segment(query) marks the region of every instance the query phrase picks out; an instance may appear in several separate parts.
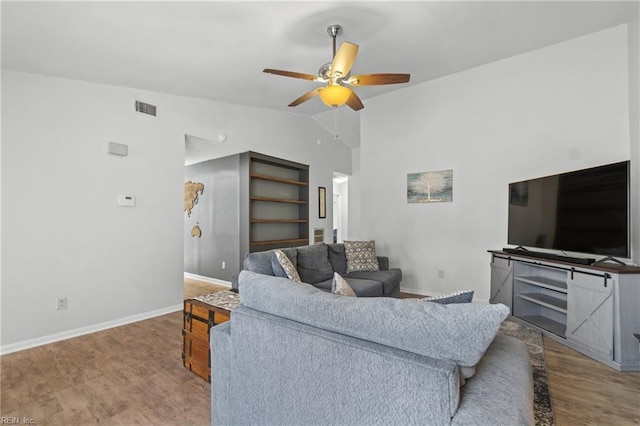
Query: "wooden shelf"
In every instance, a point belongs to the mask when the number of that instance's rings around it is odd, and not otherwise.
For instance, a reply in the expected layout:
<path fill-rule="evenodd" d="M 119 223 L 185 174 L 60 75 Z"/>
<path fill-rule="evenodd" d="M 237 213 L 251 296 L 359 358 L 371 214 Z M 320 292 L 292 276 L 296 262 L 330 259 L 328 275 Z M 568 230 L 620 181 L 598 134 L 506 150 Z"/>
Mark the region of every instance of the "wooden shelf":
<path fill-rule="evenodd" d="M 254 241 L 250 243 L 252 246 L 259 245 L 267 245 L 290 244 L 294 244 L 305 245 L 309 242 L 308 238 L 304 238 L 302 239 L 288 239 L 272 240 Z"/>
<path fill-rule="evenodd" d="M 531 302 L 554 310 L 566 314 L 567 312 L 567 301 L 562 299 L 556 298 L 546 294 L 540 293 L 521 293 L 517 295 L 523 299 Z"/>
<path fill-rule="evenodd" d="M 251 223 L 257 224 L 270 223 L 308 223 L 308 221 L 303 219 L 251 219 Z"/>
<path fill-rule="evenodd" d="M 295 185 L 304 186 L 308 186 L 308 182 L 305 182 L 279 177 L 267 175 L 255 173 L 251 173 L 250 176 L 251 178 L 258 179 L 275 182 Z"/>
<path fill-rule="evenodd" d="M 564 293 L 567 293 L 567 286 L 566 282 L 561 281 L 544 277 L 536 276 L 516 276 L 515 279 L 516 280 L 540 287 Z"/>
<path fill-rule="evenodd" d="M 248 181 L 246 197 L 247 207 L 248 245 L 242 248 L 245 252 L 255 252 L 280 247 L 292 247 L 309 244 L 309 169 L 308 165 L 293 162 L 256 153 L 250 152 L 244 156 L 246 166 Z"/>
<path fill-rule="evenodd" d="M 271 202 L 278 203 L 282 203 L 299 204 L 304 205 L 308 204 L 308 202 L 303 200 L 283 199 L 264 197 L 260 197 L 254 196 L 250 198 L 252 201 Z"/>

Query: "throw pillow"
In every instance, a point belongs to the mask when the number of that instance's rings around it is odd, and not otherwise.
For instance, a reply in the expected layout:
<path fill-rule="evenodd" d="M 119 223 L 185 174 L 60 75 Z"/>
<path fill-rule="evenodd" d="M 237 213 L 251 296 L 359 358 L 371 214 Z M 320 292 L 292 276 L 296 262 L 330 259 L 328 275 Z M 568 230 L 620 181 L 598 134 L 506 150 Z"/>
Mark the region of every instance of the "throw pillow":
<path fill-rule="evenodd" d="M 460 386 L 463 386 L 466 382 L 466 380 L 474 376 L 476 372 L 476 367 L 474 366 L 471 367 L 459 366 L 460 382 Z"/>
<path fill-rule="evenodd" d="M 271 254 L 270 258 L 274 276 L 288 278 L 288 276 L 283 269 L 276 255 L 275 254 L 275 250 L 271 250 L 262 253 Z M 297 271 L 297 248 L 282 248 L 278 250 L 280 250 L 288 257 L 292 264 Z M 259 252 L 255 253 L 251 253 L 251 258 L 259 253 Z"/>
<path fill-rule="evenodd" d="M 355 293 L 347 281 L 335 271 L 332 283 L 332 288 L 331 292 L 335 294 L 352 297 L 357 297 Z"/>
<path fill-rule="evenodd" d="M 378 271 L 380 270 L 375 248 L 375 241 L 371 240 L 372 241 L 344 241 L 344 246 L 347 263 L 347 273 L 361 271 Z"/>
<path fill-rule="evenodd" d="M 287 276 L 287 278 L 293 281 L 300 283 L 302 282 L 297 270 L 291 261 L 285 253 L 281 250 L 274 250 L 274 253 L 280 265 L 284 271 Z"/>
<path fill-rule="evenodd" d="M 420 300 L 422 300 L 443 304 L 470 303 L 473 299 L 474 291 L 459 291 L 439 296 L 429 297 Z"/>

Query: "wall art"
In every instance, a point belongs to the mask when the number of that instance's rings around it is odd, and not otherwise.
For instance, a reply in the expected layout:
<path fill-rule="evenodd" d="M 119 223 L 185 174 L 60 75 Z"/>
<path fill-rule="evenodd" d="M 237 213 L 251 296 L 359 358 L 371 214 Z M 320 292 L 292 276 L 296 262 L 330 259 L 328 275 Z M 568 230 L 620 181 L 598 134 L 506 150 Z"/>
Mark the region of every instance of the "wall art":
<path fill-rule="evenodd" d="M 411 173 L 407 174 L 407 199 L 408 203 L 429 203 L 452 202 L 453 170 L 442 170 L 440 171 L 433 171 L 417 173 Z"/>

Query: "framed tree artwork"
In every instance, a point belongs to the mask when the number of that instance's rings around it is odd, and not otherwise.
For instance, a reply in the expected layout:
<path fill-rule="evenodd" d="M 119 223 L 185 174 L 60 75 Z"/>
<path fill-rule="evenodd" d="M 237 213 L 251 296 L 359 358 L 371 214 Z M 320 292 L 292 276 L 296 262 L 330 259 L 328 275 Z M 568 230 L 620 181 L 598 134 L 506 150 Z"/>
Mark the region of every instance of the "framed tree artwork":
<path fill-rule="evenodd" d="M 440 171 L 433 171 L 417 173 L 409 173 L 407 176 L 407 199 L 408 203 L 429 203 L 452 202 L 453 174 L 453 170 L 442 170 Z"/>

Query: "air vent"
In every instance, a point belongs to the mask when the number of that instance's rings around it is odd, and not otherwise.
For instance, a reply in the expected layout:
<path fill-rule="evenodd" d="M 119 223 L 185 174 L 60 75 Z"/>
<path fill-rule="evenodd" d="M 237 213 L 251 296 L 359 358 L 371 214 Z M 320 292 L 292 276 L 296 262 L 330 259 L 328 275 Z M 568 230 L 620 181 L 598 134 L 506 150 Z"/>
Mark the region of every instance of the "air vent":
<path fill-rule="evenodd" d="M 136 101 L 135 104 L 136 111 L 139 112 L 150 115 L 155 116 L 156 116 L 156 106 L 139 101 Z"/>

